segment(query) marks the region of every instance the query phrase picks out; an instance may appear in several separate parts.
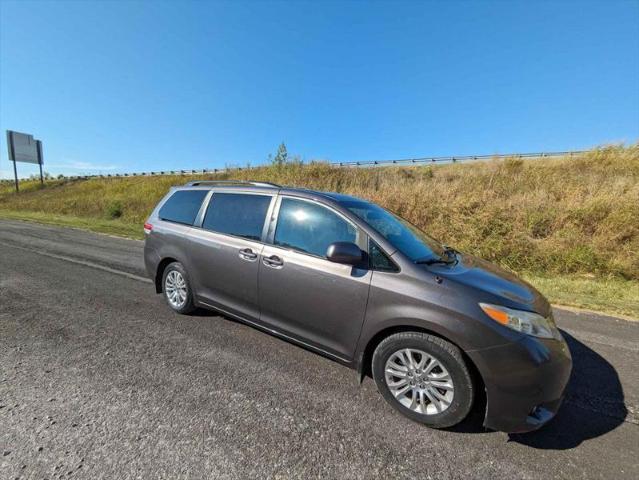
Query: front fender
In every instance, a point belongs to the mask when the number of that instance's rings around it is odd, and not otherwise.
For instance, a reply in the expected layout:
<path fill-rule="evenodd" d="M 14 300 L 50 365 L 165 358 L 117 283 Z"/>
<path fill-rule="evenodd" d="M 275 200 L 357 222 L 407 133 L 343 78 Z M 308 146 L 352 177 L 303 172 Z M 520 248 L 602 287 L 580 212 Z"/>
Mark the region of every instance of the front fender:
<path fill-rule="evenodd" d="M 498 346 L 517 340 L 521 337 L 519 333 L 505 328 L 488 318 L 480 309 L 471 292 L 466 292 L 464 287 L 454 289 L 445 283 L 441 285 L 432 281 L 427 277 L 420 277 L 381 275 L 376 271 L 372 279 L 365 319 L 353 359 L 354 365 L 360 372 L 365 373 L 375 347 L 385 337 L 398 331 L 419 330 L 434 334 L 456 345 L 464 352 Z"/>
<path fill-rule="evenodd" d="M 374 321 L 368 324 L 368 317 L 358 343 L 354 359 L 354 366 L 358 373 L 360 384 L 365 375 L 368 367 L 367 363 L 371 361 L 374 348 L 382 339 L 390 335 L 402 331 L 417 330 L 429 332 L 453 343 L 463 350 L 468 350 L 470 344 L 463 334 L 463 320 L 451 320 L 451 317 L 447 317 L 445 322 L 432 312 L 422 312 L 420 316 L 397 317 L 379 321 Z"/>

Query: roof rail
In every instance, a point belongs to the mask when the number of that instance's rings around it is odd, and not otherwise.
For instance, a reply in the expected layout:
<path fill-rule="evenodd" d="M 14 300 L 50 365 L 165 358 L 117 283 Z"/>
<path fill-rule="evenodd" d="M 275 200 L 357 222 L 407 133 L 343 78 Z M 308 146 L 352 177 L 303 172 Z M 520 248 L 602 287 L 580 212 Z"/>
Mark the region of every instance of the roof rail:
<path fill-rule="evenodd" d="M 218 185 L 248 185 L 262 187 L 272 187 L 281 188 L 281 186 L 277 184 L 269 182 L 248 181 L 232 180 L 223 180 L 215 181 L 217 180 L 208 181 L 194 181 L 186 183 L 184 186 L 192 186 L 209 185 L 213 186 Z"/>

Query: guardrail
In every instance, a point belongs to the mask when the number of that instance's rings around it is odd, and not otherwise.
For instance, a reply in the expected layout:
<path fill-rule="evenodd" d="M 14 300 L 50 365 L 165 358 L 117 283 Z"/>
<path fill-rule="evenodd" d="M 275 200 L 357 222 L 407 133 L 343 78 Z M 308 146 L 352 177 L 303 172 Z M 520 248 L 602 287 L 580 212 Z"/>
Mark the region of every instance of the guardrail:
<path fill-rule="evenodd" d="M 536 159 L 560 157 L 566 156 L 570 157 L 586 153 L 588 151 L 575 151 L 500 154 L 484 155 L 449 156 L 435 157 L 424 157 L 403 159 L 336 162 L 328 162 L 332 167 L 371 167 L 400 165 L 450 163 L 458 163 L 471 161 L 492 160 L 502 160 L 507 158 L 530 159 Z M 49 177 L 48 180 L 57 179 L 68 179 L 72 180 L 79 179 L 104 178 L 123 178 L 145 176 L 178 175 L 197 175 L 214 174 L 260 168 L 267 165 L 256 165 L 254 166 L 217 168 L 209 169 L 171 170 L 125 173 L 100 174 L 53 177 Z M 13 182 L 14 180 L 2 179 L 0 183 Z"/>

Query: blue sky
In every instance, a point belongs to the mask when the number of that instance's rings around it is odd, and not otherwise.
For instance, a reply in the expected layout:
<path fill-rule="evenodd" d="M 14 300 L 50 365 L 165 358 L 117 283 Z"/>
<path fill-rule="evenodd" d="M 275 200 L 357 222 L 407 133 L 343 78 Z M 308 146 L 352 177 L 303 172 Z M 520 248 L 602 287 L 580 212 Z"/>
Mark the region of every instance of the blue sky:
<path fill-rule="evenodd" d="M 102 2 L 0 1 L 0 174 L 8 178 L 13 172 L 6 153 L 5 128 L 27 132 L 44 141 L 45 171 L 68 174 L 215 167 L 263 163 L 281 141 L 305 159 L 356 160 L 576 149 L 612 142 L 635 143 L 639 138 L 639 1 L 566 2 L 301 2 Z M 35 172 L 34 166 L 18 164 L 21 175 Z"/>

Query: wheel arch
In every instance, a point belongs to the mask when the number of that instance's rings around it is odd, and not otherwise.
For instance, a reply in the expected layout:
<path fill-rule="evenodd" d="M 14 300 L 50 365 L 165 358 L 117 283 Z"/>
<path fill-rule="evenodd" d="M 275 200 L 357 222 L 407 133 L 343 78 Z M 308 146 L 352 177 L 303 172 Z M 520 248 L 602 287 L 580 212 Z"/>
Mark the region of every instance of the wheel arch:
<path fill-rule="evenodd" d="M 176 258 L 170 257 L 164 257 L 159 263 L 156 272 L 154 280 L 155 288 L 157 294 L 162 293 L 163 289 L 162 282 L 164 271 L 168 265 L 174 262 L 180 262 Z"/>
<path fill-rule="evenodd" d="M 475 391 L 475 395 L 485 395 L 485 382 L 478 368 L 470 357 L 455 341 L 436 331 L 420 326 L 404 324 L 390 326 L 382 329 L 373 335 L 369 340 L 359 356 L 356 367 L 359 381 L 361 383 L 366 375 L 372 378 L 372 360 L 373 354 L 378 345 L 386 338 L 391 335 L 404 332 L 419 332 L 428 334 L 442 339 L 454 345 L 460 350 L 463 360 L 467 364 L 472 379 L 476 386 Z"/>

